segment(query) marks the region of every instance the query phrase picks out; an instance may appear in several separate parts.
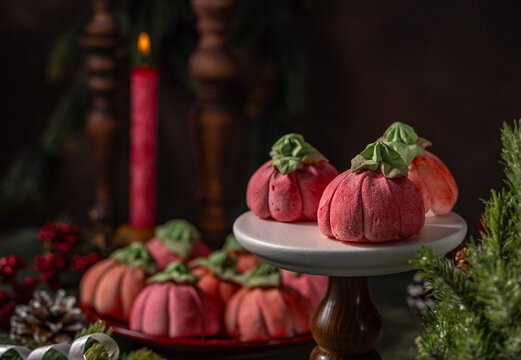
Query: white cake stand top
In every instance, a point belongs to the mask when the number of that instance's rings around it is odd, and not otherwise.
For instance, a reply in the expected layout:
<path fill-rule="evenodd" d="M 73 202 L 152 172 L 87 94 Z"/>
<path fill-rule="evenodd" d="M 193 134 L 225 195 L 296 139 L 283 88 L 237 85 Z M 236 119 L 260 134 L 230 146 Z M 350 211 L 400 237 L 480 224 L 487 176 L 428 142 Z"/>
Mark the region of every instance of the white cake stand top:
<path fill-rule="evenodd" d="M 452 212 L 443 216 L 427 217 L 423 231 L 409 239 L 378 244 L 360 244 L 343 242 L 328 238 L 320 233 L 316 222 L 283 223 L 272 220 L 264 220 L 257 217 L 250 211 L 241 215 L 235 222 L 233 228 L 234 233 L 239 243 L 262 260 L 277 267 L 297 272 L 333 276 L 370 276 L 396 273 L 410 270 L 415 267 L 409 263 L 423 242 L 428 248 L 435 250 L 437 254 L 443 255 L 458 246 L 465 237 L 467 230 L 466 222 L 458 215 Z"/>

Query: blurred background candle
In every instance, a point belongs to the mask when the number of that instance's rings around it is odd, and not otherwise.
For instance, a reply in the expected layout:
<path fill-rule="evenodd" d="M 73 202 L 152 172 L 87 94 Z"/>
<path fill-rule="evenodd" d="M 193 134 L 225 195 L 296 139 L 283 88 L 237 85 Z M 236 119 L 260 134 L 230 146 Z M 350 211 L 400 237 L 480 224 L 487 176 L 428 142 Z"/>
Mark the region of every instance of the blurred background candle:
<path fill-rule="evenodd" d="M 158 73 L 157 68 L 149 66 L 145 61 L 145 64 L 134 69 L 131 75 L 131 112 L 130 135 L 130 188 L 129 211 L 130 226 L 136 229 L 152 228 L 155 224 L 156 198 L 157 143 Z M 150 54 L 150 42 L 148 34 L 140 33 L 137 45 L 139 51 L 147 60 Z"/>

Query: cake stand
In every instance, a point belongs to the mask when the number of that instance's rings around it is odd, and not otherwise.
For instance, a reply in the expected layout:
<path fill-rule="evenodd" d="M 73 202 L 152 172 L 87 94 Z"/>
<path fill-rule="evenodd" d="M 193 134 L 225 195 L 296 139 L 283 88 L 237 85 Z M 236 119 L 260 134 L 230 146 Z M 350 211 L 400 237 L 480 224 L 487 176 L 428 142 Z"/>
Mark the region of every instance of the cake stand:
<path fill-rule="evenodd" d="M 421 243 L 433 250 L 439 255 L 445 254 L 459 245 L 466 235 L 467 225 L 461 217 L 453 212 L 443 216 L 427 217 L 423 230 L 410 239 L 379 244 L 358 244 L 341 242 L 330 239 L 321 234 L 315 222 L 284 223 L 259 219 L 251 211 L 243 214 L 235 221 L 233 231 L 240 244 L 264 261 L 277 267 L 297 272 L 329 276 L 329 284 L 326 296 L 317 308 L 312 321 L 311 331 L 317 345 L 311 353 L 310 360 L 372 360 L 381 358 L 374 347 L 382 335 L 382 320 L 369 295 L 367 277 L 408 271 L 415 267 L 409 262 L 421 248 Z"/>

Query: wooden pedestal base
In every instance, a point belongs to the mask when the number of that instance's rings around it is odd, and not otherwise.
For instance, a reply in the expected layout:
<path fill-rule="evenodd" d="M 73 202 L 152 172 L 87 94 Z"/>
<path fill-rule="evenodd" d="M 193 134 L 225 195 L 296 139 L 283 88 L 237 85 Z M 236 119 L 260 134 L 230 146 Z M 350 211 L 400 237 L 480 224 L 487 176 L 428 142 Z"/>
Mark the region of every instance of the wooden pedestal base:
<path fill-rule="evenodd" d="M 310 356 L 310 360 L 379 360 L 380 356 L 374 347 L 381 337 L 383 331 L 381 318 L 369 295 L 367 277 L 329 277 L 329 285 L 327 293 L 315 312 L 312 323 L 312 334 L 317 344 Z"/>

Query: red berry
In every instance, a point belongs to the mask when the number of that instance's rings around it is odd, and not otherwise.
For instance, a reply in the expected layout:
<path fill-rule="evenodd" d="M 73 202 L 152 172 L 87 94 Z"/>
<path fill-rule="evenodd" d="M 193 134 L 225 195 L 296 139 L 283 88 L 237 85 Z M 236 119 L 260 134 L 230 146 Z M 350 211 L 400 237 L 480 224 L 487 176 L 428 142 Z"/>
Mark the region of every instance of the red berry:
<path fill-rule="evenodd" d="M 54 246 L 55 250 L 61 253 L 68 253 L 70 249 L 70 245 L 66 243 L 58 243 L 58 242 L 54 244 Z"/>
<path fill-rule="evenodd" d="M 72 266 L 72 268 L 74 271 L 82 273 L 86 271 L 93 265 L 99 261 L 101 260 L 101 258 L 100 254 L 93 252 L 85 256 L 75 255 L 73 259 Z"/>
<path fill-rule="evenodd" d="M 7 300 L 9 300 L 11 296 L 10 295 L 7 291 L 0 291 L 0 305 L 4 304 Z"/>
<path fill-rule="evenodd" d="M 28 286 L 34 286 L 38 283 L 37 282 L 36 278 L 32 277 L 33 276 L 29 276 L 24 279 L 24 284 Z"/>

